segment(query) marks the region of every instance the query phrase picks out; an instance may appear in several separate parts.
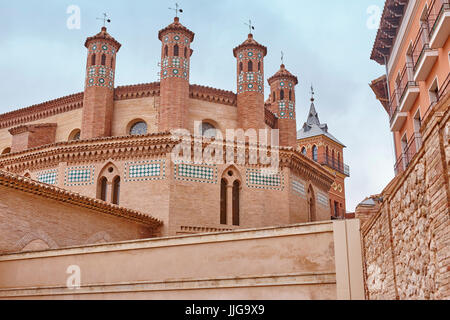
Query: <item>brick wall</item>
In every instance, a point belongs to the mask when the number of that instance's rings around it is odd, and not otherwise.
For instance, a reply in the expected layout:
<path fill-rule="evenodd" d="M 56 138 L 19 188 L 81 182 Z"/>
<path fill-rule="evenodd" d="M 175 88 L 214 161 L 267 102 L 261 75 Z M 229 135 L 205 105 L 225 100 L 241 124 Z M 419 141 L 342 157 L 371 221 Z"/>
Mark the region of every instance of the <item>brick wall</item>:
<path fill-rule="evenodd" d="M 113 216 L 97 211 L 68 204 L 2 186 L 0 188 L 0 254 L 25 250 L 40 250 L 61 248 L 65 247 L 106 242 L 131 240 L 148 238 L 152 237 L 151 229 L 145 226 L 126 219 Z"/>

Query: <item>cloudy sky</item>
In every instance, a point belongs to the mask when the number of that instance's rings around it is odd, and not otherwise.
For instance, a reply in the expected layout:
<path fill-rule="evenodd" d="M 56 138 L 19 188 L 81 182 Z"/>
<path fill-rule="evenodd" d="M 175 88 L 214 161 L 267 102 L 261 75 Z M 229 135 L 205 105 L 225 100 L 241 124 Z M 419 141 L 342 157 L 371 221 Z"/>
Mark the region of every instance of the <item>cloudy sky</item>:
<path fill-rule="evenodd" d="M 347 209 L 352 212 L 356 205 L 368 195 L 379 193 L 394 176 L 393 144 L 386 113 L 376 99 L 368 84 L 385 72 L 384 67 L 369 59 L 376 33 L 373 22 L 376 21 L 377 7 L 382 10 L 384 0 L 263 0 L 236 1 L 177 0 L 184 10 L 180 21 L 196 33 L 191 73 L 191 83 L 235 91 L 236 75 L 232 49 L 246 39 L 248 29 L 243 23 L 251 19 L 256 27 L 254 38 L 269 48 L 265 63 L 265 78 L 271 77 L 279 68 L 281 51 L 285 52 L 285 62 L 287 69 L 299 77 L 300 83 L 297 89 L 297 118 L 299 128 L 303 125 L 309 109 L 310 87 L 313 83 L 316 93 L 316 106 L 321 121 L 327 123 L 332 134 L 347 145 L 343 159 L 351 168 L 351 176 L 347 181 Z M 107 30 L 123 45 L 118 55 L 116 77 L 116 86 L 157 81 L 160 43 L 157 37 L 158 30 L 172 22 L 173 13 L 167 9 L 174 6 L 174 1 L 49 0 L 35 1 L 16 0 L 12 1 L 0 0 L 0 72 L 1 76 L 0 95 L 0 113 L 6 112 L 74 93 L 83 91 L 86 57 L 85 38 L 99 32 L 102 22 L 95 19 L 107 11 L 113 20 Z M 80 8 L 80 29 L 69 29 L 66 24 L 70 16 L 66 11 L 72 4 Z"/>

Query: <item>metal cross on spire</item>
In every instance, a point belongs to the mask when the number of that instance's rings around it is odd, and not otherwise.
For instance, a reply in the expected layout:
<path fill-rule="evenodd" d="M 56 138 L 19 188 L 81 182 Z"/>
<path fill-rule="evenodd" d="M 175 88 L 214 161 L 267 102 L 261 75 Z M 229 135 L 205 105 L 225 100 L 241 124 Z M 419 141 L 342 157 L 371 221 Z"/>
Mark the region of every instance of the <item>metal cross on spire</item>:
<path fill-rule="evenodd" d="M 284 64 L 284 53 L 285 52 L 281 51 L 281 62 L 283 66 Z"/>
<path fill-rule="evenodd" d="M 252 22 L 253 21 L 249 20 L 249 23 L 243 23 L 249 27 L 249 32 L 251 35 L 253 29 L 254 31 L 255 29 L 255 28 L 252 24 Z"/>
<path fill-rule="evenodd" d="M 103 20 L 103 26 L 106 27 L 106 23 L 111 23 L 111 21 L 108 16 L 107 13 L 103 13 L 103 18 L 96 18 L 96 20 Z"/>
<path fill-rule="evenodd" d="M 311 101 L 314 101 L 314 93 L 315 95 L 314 89 L 312 83 L 311 86 Z"/>
<path fill-rule="evenodd" d="M 169 6 L 169 10 L 175 11 L 176 15 L 176 17 L 178 17 L 178 13 L 183 13 L 183 11 L 180 7 L 178 3 L 175 3 L 175 8 L 170 8 Z"/>

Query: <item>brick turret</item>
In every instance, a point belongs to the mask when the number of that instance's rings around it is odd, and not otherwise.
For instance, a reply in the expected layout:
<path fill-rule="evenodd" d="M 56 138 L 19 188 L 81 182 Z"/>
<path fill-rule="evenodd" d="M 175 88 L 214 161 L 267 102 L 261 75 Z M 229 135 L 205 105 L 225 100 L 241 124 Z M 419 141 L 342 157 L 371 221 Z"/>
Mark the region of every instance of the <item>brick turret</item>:
<path fill-rule="evenodd" d="M 237 59 L 237 105 L 238 111 L 239 127 L 245 130 L 250 129 L 265 129 L 264 92 L 264 58 L 267 54 L 267 48 L 254 40 L 252 34 L 249 34 L 247 40 L 233 50 L 234 55 Z"/>
<path fill-rule="evenodd" d="M 81 134 L 82 138 L 86 139 L 111 136 L 111 125 L 114 102 L 114 87 L 115 71 L 116 55 L 122 45 L 108 34 L 106 27 L 103 27 L 100 33 L 92 37 L 86 39 L 85 46 L 88 50 L 88 54 L 86 72 L 86 79 L 83 106 L 83 110 Z"/>
<path fill-rule="evenodd" d="M 178 17 L 175 17 L 174 22 L 159 32 L 159 39 L 162 43 L 161 60 L 161 76 L 160 93 L 161 99 L 159 111 L 159 131 L 168 131 L 181 128 L 188 129 L 189 125 L 188 122 L 189 79 L 190 65 L 190 58 L 194 52 L 189 48 L 194 39 L 195 34 L 180 23 Z"/>
<path fill-rule="evenodd" d="M 271 109 L 278 117 L 278 124 L 280 140 L 280 145 L 283 146 L 297 147 L 296 107 L 295 98 L 295 87 L 298 83 L 297 77 L 293 75 L 285 68 L 284 64 L 282 64 L 279 71 L 275 75 L 268 79 L 271 90 L 271 94 L 269 98 L 271 103 Z"/>

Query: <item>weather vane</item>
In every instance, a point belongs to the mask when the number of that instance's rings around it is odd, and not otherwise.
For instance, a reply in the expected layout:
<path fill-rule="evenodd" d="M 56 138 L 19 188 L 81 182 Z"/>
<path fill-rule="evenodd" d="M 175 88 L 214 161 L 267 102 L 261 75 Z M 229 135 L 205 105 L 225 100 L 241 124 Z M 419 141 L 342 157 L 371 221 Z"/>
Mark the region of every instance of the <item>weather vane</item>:
<path fill-rule="evenodd" d="M 182 8 L 181 10 L 178 3 L 176 3 L 175 6 L 175 8 L 170 8 L 169 6 L 169 10 L 175 11 L 176 15 L 176 17 L 178 17 L 178 13 L 183 13 L 183 12 Z"/>
<path fill-rule="evenodd" d="M 281 52 L 281 61 L 283 65 L 284 63 L 284 54 L 282 50 Z"/>
<path fill-rule="evenodd" d="M 314 96 L 315 92 L 314 91 L 312 83 L 311 86 L 311 101 L 314 101 Z"/>
<path fill-rule="evenodd" d="M 111 23 L 111 21 L 108 16 L 107 13 L 103 13 L 103 18 L 95 18 L 98 20 L 103 20 L 103 26 L 106 27 L 106 23 Z"/>
<path fill-rule="evenodd" d="M 252 24 L 252 22 L 253 21 L 249 20 L 249 23 L 243 23 L 249 27 L 249 32 L 251 35 L 253 29 L 254 31 L 255 29 L 255 28 Z"/>

